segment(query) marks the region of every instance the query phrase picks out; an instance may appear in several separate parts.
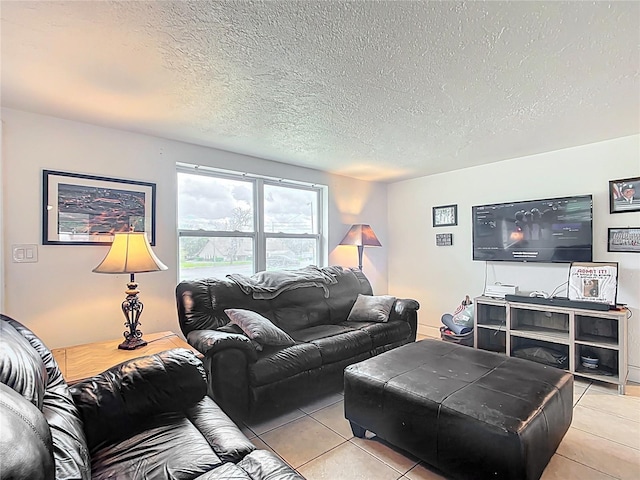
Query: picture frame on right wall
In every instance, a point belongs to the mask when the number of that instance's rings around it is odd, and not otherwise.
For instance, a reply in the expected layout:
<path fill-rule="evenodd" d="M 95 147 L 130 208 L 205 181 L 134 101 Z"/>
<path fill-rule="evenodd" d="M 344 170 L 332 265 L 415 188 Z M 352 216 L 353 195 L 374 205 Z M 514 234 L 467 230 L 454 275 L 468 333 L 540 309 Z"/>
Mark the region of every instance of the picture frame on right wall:
<path fill-rule="evenodd" d="M 455 226 L 458 224 L 457 213 L 457 204 L 453 205 L 449 205 L 439 206 L 432 207 L 432 215 L 433 227 L 448 226 Z"/>
<path fill-rule="evenodd" d="M 630 178 L 614 180 L 609 181 L 609 191 L 610 213 L 619 213 L 635 211 L 640 211 L 640 177 L 632 177 Z"/>
<path fill-rule="evenodd" d="M 625 228 L 622 227 L 618 228 L 608 228 L 608 245 L 607 252 L 621 252 L 640 253 L 640 227 L 627 227 Z"/>

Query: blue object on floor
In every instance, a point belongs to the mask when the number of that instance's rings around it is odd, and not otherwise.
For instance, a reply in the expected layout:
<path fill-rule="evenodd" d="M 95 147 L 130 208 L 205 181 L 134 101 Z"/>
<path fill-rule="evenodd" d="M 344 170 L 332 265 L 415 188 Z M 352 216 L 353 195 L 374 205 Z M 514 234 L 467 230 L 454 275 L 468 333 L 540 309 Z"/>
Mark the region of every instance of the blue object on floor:
<path fill-rule="evenodd" d="M 468 333 L 472 331 L 474 327 L 469 327 L 461 325 L 456 324 L 453 319 L 453 315 L 449 314 L 444 314 L 441 319 L 442 323 L 450 329 L 454 334 L 459 335 Z"/>

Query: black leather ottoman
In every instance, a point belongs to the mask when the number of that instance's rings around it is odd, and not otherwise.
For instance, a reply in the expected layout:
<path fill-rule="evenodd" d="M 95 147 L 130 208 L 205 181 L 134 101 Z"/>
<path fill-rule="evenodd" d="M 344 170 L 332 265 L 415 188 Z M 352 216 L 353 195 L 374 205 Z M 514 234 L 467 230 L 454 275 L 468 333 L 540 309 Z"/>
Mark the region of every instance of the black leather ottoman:
<path fill-rule="evenodd" d="M 345 417 L 350 421 L 354 435 L 361 437 L 368 430 L 456 478 L 482 479 L 487 478 L 536 479 L 540 477 L 572 422 L 573 376 L 567 372 L 532 362 L 436 340 L 424 340 L 403 346 L 345 368 Z"/>

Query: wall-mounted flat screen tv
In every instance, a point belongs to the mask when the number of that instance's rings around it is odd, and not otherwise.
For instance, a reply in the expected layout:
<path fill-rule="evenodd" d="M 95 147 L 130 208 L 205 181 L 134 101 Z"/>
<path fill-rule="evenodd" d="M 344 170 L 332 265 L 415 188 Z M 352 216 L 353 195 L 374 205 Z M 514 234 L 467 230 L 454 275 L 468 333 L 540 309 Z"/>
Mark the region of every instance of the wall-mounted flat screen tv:
<path fill-rule="evenodd" d="M 490 261 L 541 262 L 553 263 L 557 262 L 592 261 L 593 240 L 592 223 L 592 195 L 566 197 L 538 200 L 512 202 L 472 207 L 473 231 L 473 260 Z"/>

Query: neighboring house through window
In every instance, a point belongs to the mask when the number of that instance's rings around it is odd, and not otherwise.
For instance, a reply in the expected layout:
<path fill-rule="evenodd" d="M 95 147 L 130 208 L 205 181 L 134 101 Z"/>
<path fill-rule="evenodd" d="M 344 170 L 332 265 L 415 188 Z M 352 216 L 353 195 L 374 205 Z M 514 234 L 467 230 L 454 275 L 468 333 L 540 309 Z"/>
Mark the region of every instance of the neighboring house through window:
<path fill-rule="evenodd" d="M 230 273 L 250 275 L 258 271 L 300 268 L 311 264 L 320 266 L 324 264 L 322 252 L 323 197 L 326 187 L 279 179 L 219 171 L 211 168 L 189 166 L 180 164 L 177 168 L 177 186 L 179 253 L 179 281 L 213 277 L 223 278 Z"/>

